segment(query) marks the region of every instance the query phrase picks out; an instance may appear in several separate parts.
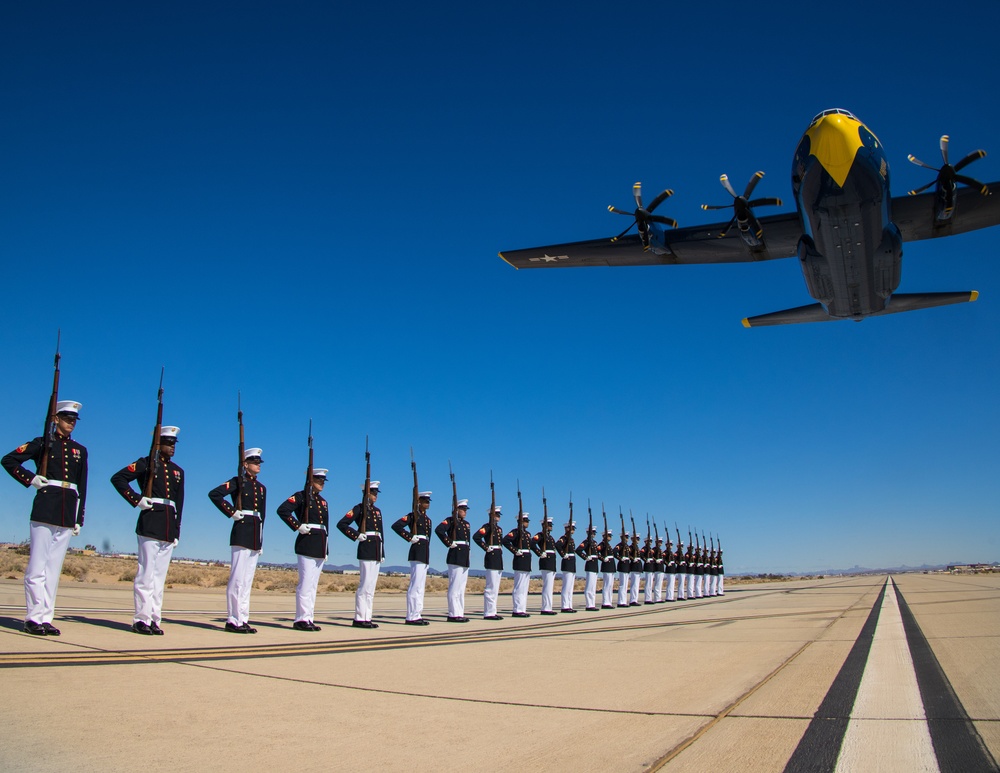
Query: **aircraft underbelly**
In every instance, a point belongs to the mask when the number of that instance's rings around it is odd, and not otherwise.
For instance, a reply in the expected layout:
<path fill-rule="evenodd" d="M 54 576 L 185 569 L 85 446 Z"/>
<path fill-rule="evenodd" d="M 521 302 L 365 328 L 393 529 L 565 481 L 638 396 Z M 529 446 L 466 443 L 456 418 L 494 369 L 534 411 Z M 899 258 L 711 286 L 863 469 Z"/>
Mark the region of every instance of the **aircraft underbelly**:
<path fill-rule="evenodd" d="M 888 210 L 884 205 L 887 195 L 884 182 L 869 166 L 858 159 L 841 189 L 818 165 L 811 170 L 816 180 L 803 180 L 802 193 L 813 192 L 813 197 L 800 199 L 809 227 L 799 246 L 799 256 L 808 291 L 814 298 L 824 304 L 830 316 L 859 318 L 884 309 L 888 299 L 898 286 L 901 267 L 901 241 L 898 230 L 888 219 Z"/>

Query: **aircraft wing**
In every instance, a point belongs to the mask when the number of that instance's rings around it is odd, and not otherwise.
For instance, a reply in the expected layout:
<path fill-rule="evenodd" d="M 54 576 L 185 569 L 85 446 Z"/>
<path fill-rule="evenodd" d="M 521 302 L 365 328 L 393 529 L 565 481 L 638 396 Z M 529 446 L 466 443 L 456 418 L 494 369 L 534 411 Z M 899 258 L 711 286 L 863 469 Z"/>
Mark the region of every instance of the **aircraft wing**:
<path fill-rule="evenodd" d="M 764 249 L 751 251 L 740 238 L 735 227 L 722 239 L 717 236 L 726 226 L 726 222 L 721 223 L 664 230 L 663 235 L 667 250 L 664 254 L 658 254 L 652 250 L 644 250 L 638 235 L 627 236 L 614 242 L 607 238 L 534 248 L 501 252 L 499 256 L 516 269 L 529 268 L 599 266 L 629 266 L 685 264 L 738 263 L 791 257 L 796 255 L 798 241 L 802 232 L 798 214 L 794 212 L 759 218 L 763 231 Z"/>
<path fill-rule="evenodd" d="M 983 196 L 978 190 L 963 186 L 958 189 L 953 217 L 943 225 L 935 225 L 935 202 L 936 194 L 934 190 L 914 196 L 898 196 L 892 198 L 892 218 L 900 231 L 904 242 L 958 234 L 1000 224 L 1000 195 L 995 194 Z M 1000 191 L 1000 182 L 994 182 L 987 185 L 991 191 Z"/>

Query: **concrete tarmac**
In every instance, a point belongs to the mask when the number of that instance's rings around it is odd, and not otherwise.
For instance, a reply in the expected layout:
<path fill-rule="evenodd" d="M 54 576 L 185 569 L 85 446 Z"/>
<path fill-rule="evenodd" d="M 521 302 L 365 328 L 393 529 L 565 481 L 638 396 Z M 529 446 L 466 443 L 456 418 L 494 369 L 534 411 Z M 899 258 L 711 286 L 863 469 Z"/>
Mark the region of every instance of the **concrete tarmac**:
<path fill-rule="evenodd" d="M 481 597 L 467 596 L 468 624 L 447 623 L 445 595 L 427 596 L 427 627 L 404 626 L 404 595 L 376 594 L 374 630 L 352 629 L 353 594 L 321 594 L 317 604 L 318 634 L 292 630 L 293 595 L 255 591 L 251 604 L 255 636 L 225 633 L 225 590 L 166 589 L 162 638 L 131 634 L 131 586 L 101 587 L 62 580 L 55 622 L 61 637 L 36 637 L 22 633 L 23 587 L 18 581 L 0 581 L 1 771 L 253 770 L 270 767 L 331 771 L 563 770 L 600 771 L 995 770 L 1000 754 L 1000 576 L 902 575 L 819 579 L 732 587 L 723 597 L 545 617 L 538 615 L 539 596 L 529 596 L 530 619 L 510 618 L 510 597 L 501 597 L 502 622 L 481 620 Z"/>

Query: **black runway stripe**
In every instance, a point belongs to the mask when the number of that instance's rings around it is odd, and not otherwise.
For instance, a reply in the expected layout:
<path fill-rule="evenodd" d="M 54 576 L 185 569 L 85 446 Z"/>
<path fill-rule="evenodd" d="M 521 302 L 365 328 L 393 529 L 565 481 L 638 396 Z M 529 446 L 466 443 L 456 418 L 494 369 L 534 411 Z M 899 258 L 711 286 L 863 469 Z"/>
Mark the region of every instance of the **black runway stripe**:
<path fill-rule="evenodd" d="M 897 586 L 893 581 L 893 586 L 900 611 L 935 754 L 941 773 L 988 773 L 1000 769 L 987 748 L 959 699 Z"/>
<path fill-rule="evenodd" d="M 888 583 L 888 578 L 881 590 L 861 631 L 845 661 L 786 766 L 785 773 L 828 773 L 834 771 L 869 655 L 882 604 Z"/>

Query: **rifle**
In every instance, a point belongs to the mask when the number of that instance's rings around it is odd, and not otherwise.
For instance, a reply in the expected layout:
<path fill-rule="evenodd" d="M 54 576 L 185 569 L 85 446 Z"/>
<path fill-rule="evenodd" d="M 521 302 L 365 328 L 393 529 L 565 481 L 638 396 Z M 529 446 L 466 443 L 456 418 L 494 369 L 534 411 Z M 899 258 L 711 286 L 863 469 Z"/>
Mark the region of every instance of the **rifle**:
<path fill-rule="evenodd" d="M 610 553 L 611 548 L 609 538 L 605 508 L 603 501 L 602 503 L 602 515 L 604 527 L 602 538 L 602 549 L 603 557 L 607 557 Z"/>
<path fill-rule="evenodd" d="M 245 471 L 244 453 L 245 449 L 243 414 L 241 408 L 241 396 L 238 389 L 238 419 L 239 431 L 238 454 L 238 464 L 236 490 L 234 494 L 234 506 L 236 511 L 242 510 L 242 493 Z"/>
<path fill-rule="evenodd" d="M 681 545 L 682 545 L 680 531 L 679 533 L 679 528 L 675 520 L 675 530 L 677 538 L 677 552 L 679 553 Z"/>
<path fill-rule="evenodd" d="M 162 424 L 163 402 L 163 377 L 165 368 L 161 365 L 161 374 L 157 400 L 158 404 L 156 424 L 154 428 L 150 452 L 147 461 L 147 472 L 146 479 L 143 491 L 143 496 L 150 499 L 152 495 L 153 482 L 158 464 L 160 459 L 160 435 Z"/>
<path fill-rule="evenodd" d="M 56 420 L 56 412 L 58 400 L 58 390 L 60 374 L 60 362 L 61 356 L 59 352 L 61 333 L 61 329 L 57 329 L 57 344 L 54 359 L 54 369 L 53 386 L 44 422 L 42 435 L 43 443 L 42 455 L 37 468 L 37 474 L 43 478 L 47 477 L 47 465 L 51 447 L 55 432 Z"/>
<path fill-rule="evenodd" d="M 654 521 L 653 526 L 655 537 L 656 542 L 659 542 L 660 540 L 658 533 L 658 528 Z M 660 555 L 659 556 L 661 559 L 663 556 L 663 548 L 659 548 Z M 653 544 L 653 549 L 654 553 L 657 550 L 655 542 Z M 647 519 L 647 532 L 649 522 Z"/>
<path fill-rule="evenodd" d="M 547 546 L 548 525 L 547 504 L 544 488 L 542 486 L 543 514 L 541 528 L 541 537 L 539 547 L 541 551 L 540 559 L 545 558 Z"/>
<path fill-rule="evenodd" d="M 518 548 L 518 554 L 523 548 L 523 528 L 522 524 L 523 518 L 522 494 L 519 485 L 519 478 L 517 484 L 518 512 L 518 521 L 517 525 L 518 535 L 518 540 L 517 544 Z"/>
<path fill-rule="evenodd" d="M 310 417 L 307 445 L 308 443 L 308 462 L 305 481 L 305 485 L 303 491 L 303 517 L 300 519 L 302 523 L 309 523 L 309 516 L 313 491 L 313 470 L 314 456 L 313 451 L 312 420 Z"/>
<path fill-rule="evenodd" d="M 452 468 L 450 460 L 449 461 L 449 473 L 453 491 L 452 502 L 452 513 L 451 536 L 451 540 L 453 544 L 457 540 L 458 528 L 458 502 L 456 481 Z"/>
<path fill-rule="evenodd" d="M 571 553 L 570 546 L 571 534 L 573 519 L 573 509 L 572 494 L 570 491 L 569 504 L 569 519 L 568 524 L 565 530 L 564 541 L 564 552 L 563 557 Z"/>
<path fill-rule="evenodd" d="M 637 538 L 637 533 L 631 509 L 630 510 L 630 517 L 632 528 L 632 537 L 633 541 L 632 548 L 630 552 L 630 555 L 633 560 L 638 558 L 638 545 L 636 544 Z"/>
<path fill-rule="evenodd" d="M 489 514 L 489 526 L 487 540 L 487 547 L 493 547 L 493 543 L 496 513 L 495 490 L 492 471 L 491 469 L 490 478 L 491 502 Z"/>
<path fill-rule="evenodd" d="M 592 517 L 592 512 L 589 497 L 588 500 L 588 534 L 587 532 L 588 547 L 587 554 L 590 555 L 595 553 L 594 547 L 595 547 L 593 538 Z"/>
<path fill-rule="evenodd" d="M 413 476 L 412 511 L 411 512 L 411 538 L 416 536 L 419 520 L 418 510 L 419 500 L 419 494 L 418 479 L 412 446 L 411 447 L 411 468 Z"/>
<path fill-rule="evenodd" d="M 630 560 L 631 553 L 629 541 L 626 533 L 622 510 L 620 505 L 621 534 L 622 546 L 620 557 L 620 560 Z"/>
<path fill-rule="evenodd" d="M 368 444 L 368 437 L 366 434 L 366 447 L 365 451 L 366 473 L 362 503 L 362 515 L 361 532 L 366 533 L 368 529 L 367 526 L 371 509 L 370 494 L 371 477 L 370 470 L 370 454 Z M 380 559 L 384 559 L 384 545 L 380 537 L 379 541 Z"/>

